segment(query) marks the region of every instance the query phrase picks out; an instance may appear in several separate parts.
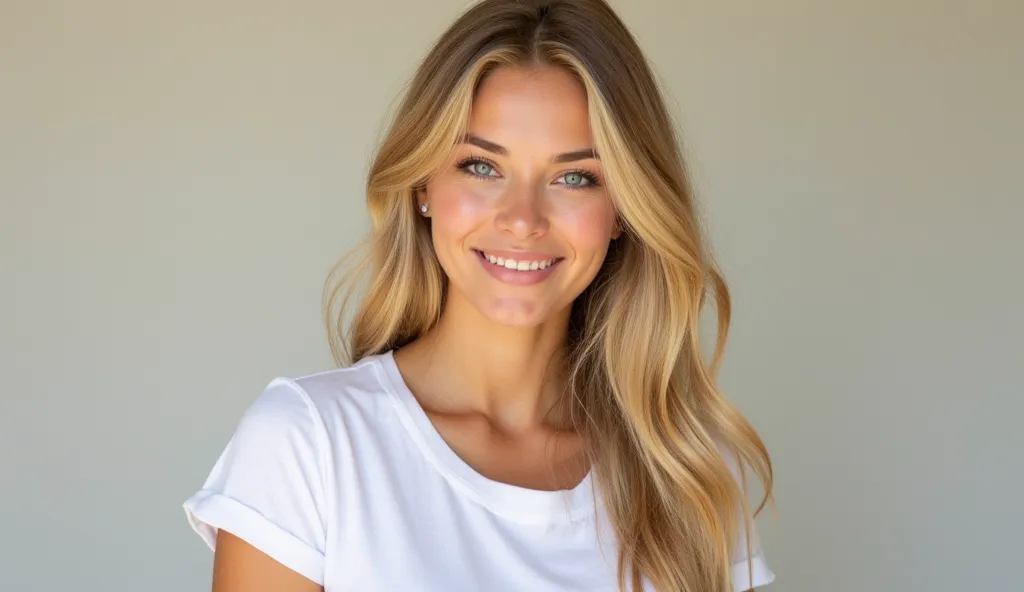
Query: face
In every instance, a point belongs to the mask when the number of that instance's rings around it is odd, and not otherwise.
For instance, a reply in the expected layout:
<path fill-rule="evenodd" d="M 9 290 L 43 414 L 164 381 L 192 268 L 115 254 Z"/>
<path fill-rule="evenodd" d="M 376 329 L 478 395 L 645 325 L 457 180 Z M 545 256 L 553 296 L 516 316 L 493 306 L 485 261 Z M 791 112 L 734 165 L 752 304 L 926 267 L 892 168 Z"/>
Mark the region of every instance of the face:
<path fill-rule="evenodd" d="M 428 208 L 435 251 L 449 279 L 449 299 L 467 301 L 488 319 L 506 326 L 536 326 L 568 311 L 572 302 L 594 279 L 604 260 L 611 240 L 617 237 L 614 205 L 604 184 L 602 167 L 591 138 L 586 91 L 580 82 L 565 71 L 549 67 L 525 69 L 505 67 L 492 72 L 479 87 L 465 139 L 455 149 L 453 157 L 418 197 Z"/>

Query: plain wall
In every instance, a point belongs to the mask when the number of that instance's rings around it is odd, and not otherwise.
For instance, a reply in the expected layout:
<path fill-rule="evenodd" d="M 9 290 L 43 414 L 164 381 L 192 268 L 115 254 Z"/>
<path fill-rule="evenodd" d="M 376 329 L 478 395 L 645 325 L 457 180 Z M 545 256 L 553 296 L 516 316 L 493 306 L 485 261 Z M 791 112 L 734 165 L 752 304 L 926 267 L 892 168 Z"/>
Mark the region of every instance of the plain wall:
<path fill-rule="evenodd" d="M 173 591 L 208 589 L 212 555 L 187 526 L 180 503 L 200 486 L 243 411 L 272 376 L 308 373 L 331 365 L 320 317 L 321 288 L 329 267 L 366 229 L 362 191 L 367 161 L 385 113 L 429 44 L 467 2 L 463 0 L 283 1 L 0 0 L 0 371 L 4 386 L 0 422 L 0 590 Z M 721 385 L 761 432 L 776 462 L 778 510 L 761 520 L 764 543 L 781 592 L 1019 590 L 1024 522 L 1022 460 L 1024 224 L 1024 3 L 1017 1 L 618 0 L 617 7 L 652 58 L 676 113 L 717 252 L 733 291 L 736 312 Z"/>

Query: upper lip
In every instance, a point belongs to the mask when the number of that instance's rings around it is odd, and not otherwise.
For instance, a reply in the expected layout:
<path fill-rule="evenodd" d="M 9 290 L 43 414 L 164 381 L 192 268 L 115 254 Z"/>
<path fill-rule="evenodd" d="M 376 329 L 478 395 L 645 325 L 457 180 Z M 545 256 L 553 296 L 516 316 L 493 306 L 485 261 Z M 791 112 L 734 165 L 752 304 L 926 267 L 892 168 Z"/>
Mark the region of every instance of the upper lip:
<path fill-rule="evenodd" d="M 547 253 L 528 251 L 502 250 L 481 249 L 477 250 L 488 255 L 505 259 L 511 259 L 517 261 L 543 261 L 555 259 L 560 259 L 561 257 Z"/>

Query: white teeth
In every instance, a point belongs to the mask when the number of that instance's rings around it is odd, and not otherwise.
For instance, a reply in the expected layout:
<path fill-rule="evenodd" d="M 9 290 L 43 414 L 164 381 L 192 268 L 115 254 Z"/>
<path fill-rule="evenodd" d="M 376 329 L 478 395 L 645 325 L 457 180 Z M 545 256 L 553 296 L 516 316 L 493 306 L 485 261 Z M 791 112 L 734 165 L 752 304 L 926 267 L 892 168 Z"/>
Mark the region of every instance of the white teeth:
<path fill-rule="evenodd" d="M 519 261 L 512 259 L 506 259 L 483 253 L 484 257 L 492 264 L 512 270 L 523 271 L 532 271 L 545 269 L 553 265 L 556 259 L 551 259 L 540 261 Z"/>

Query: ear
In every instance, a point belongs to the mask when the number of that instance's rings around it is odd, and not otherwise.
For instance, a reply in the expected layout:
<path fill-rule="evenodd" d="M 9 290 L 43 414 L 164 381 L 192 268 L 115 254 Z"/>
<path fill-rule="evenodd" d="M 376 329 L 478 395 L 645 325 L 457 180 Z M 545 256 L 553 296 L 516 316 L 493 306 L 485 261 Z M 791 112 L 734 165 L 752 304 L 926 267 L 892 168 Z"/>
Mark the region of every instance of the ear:
<path fill-rule="evenodd" d="M 622 225 L 620 220 L 617 215 L 612 229 L 611 236 L 611 240 L 617 240 L 622 234 Z"/>
<path fill-rule="evenodd" d="M 426 188 L 421 186 L 414 189 L 414 196 L 418 213 L 422 216 L 428 218 L 431 216 L 429 201 Z"/>

